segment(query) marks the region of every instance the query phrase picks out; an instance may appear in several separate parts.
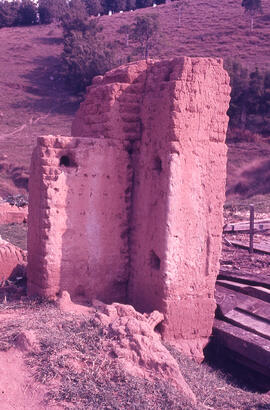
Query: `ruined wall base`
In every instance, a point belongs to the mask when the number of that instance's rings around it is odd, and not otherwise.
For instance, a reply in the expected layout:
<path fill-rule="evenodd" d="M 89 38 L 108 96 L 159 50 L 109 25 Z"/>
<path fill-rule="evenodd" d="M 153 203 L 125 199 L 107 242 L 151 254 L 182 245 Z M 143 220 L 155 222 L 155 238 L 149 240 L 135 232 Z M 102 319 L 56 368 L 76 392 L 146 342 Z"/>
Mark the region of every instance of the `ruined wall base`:
<path fill-rule="evenodd" d="M 49 296 L 67 289 L 72 297 L 98 298 L 107 303 L 117 301 L 130 303 L 140 312 L 161 311 L 165 317 L 161 330 L 164 339 L 180 344 L 200 360 L 203 347 L 211 333 L 215 308 L 214 289 L 219 267 L 226 173 L 226 148 L 225 141 L 228 118 L 226 114 L 229 103 L 229 79 L 221 60 L 183 57 L 170 60 L 131 63 L 96 78 L 77 114 L 72 127 L 73 138 L 50 137 L 40 138 L 33 157 L 30 183 L 29 238 L 29 264 L 28 269 L 29 293 L 39 292 Z"/>

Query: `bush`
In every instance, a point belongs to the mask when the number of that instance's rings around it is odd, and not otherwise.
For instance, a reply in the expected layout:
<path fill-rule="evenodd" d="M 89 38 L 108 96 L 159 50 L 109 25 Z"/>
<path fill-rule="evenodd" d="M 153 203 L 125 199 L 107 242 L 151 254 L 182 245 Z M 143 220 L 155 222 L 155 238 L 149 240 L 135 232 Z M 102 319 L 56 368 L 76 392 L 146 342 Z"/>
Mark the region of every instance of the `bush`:
<path fill-rule="evenodd" d="M 50 24 L 53 20 L 53 13 L 52 6 L 53 8 L 52 0 L 40 0 L 39 2 L 38 11 L 41 25 L 42 24 Z"/>
<path fill-rule="evenodd" d="M 66 14 L 68 10 L 68 5 L 66 1 L 67 0 L 39 0 L 38 13 L 39 11 L 40 23 L 43 24 L 49 24 L 54 20 L 61 20 L 64 14 Z"/>
<path fill-rule="evenodd" d="M 259 131 L 265 134 L 269 132 L 270 102 L 270 71 L 263 72 L 257 68 L 249 73 L 247 69 L 242 66 L 239 62 L 228 60 L 225 65 L 226 68 L 230 76 L 230 84 L 232 88 L 230 106 L 228 112 L 230 119 L 229 126 L 239 128 L 239 126 L 243 129 L 247 128 L 254 132 L 259 129 Z"/>
<path fill-rule="evenodd" d="M 20 5 L 17 1 L 12 2 L 4 1 L 5 2 L 0 2 L 0 28 L 4 27 L 8 27 L 16 25 L 17 20 L 18 16 L 18 12 Z"/>
<path fill-rule="evenodd" d="M 96 16 L 100 13 L 104 13 L 104 8 L 101 2 L 101 0 L 84 0 L 85 5 L 87 10 L 87 13 L 90 15 Z"/>
<path fill-rule="evenodd" d="M 64 74 L 67 84 L 71 87 L 74 92 L 79 92 L 84 90 L 91 82 L 96 75 L 102 75 L 110 69 L 116 66 L 116 61 L 115 48 L 111 44 L 105 43 L 101 34 L 102 30 L 102 26 L 93 18 L 89 22 L 85 16 L 85 12 L 76 8 L 72 11 L 73 4 L 70 11 L 65 17 L 63 21 L 64 38 L 63 65 Z"/>
<path fill-rule="evenodd" d="M 88 15 L 85 4 L 80 0 L 71 0 L 68 7 L 66 12 L 61 19 L 63 29 L 64 37 L 68 36 L 73 31 L 85 32 L 88 27 Z"/>
<path fill-rule="evenodd" d="M 37 11 L 37 6 L 30 0 L 24 0 L 20 5 L 18 11 L 16 24 L 19 25 L 26 25 L 26 26 L 30 25 L 37 24 L 38 20 Z"/>
<path fill-rule="evenodd" d="M 152 49 L 157 41 L 157 38 L 159 34 L 159 25 L 158 16 L 154 14 L 149 14 L 142 16 L 137 16 L 134 24 L 131 29 L 131 38 L 136 41 L 140 44 L 138 51 L 140 51 L 144 59 L 148 60 L 150 50 Z"/>

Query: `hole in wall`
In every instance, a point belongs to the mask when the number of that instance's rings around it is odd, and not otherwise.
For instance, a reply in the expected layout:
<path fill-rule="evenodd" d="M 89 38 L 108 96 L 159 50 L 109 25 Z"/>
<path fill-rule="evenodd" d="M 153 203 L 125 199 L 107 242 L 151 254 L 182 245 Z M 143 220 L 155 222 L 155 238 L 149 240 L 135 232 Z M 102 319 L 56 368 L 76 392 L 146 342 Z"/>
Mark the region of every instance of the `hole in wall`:
<path fill-rule="evenodd" d="M 60 160 L 60 166 L 63 166 L 61 165 L 68 167 L 70 166 L 70 160 L 68 156 L 65 155 L 61 157 Z"/>
<path fill-rule="evenodd" d="M 69 167 L 76 167 L 77 165 L 75 161 L 74 161 L 70 155 L 62 155 L 60 159 L 59 164 L 60 166 Z"/>
<path fill-rule="evenodd" d="M 153 169 L 159 173 L 160 174 L 162 170 L 162 161 L 160 157 L 158 156 L 157 155 L 154 159 L 154 162 Z"/>
<path fill-rule="evenodd" d="M 151 250 L 150 255 L 150 264 L 151 268 L 152 268 L 156 270 L 160 270 L 160 266 L 161 262 L 160 258 L 157 255 L 153 250 Z"/>

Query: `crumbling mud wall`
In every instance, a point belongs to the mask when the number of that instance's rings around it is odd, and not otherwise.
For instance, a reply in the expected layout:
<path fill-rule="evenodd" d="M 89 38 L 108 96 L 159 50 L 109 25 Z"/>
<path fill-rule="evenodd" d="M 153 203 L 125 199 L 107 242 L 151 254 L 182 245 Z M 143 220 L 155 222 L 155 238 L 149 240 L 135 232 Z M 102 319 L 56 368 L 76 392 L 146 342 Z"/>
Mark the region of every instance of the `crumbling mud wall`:
<path fill-rule="evenodd" d="M 72 129 L 73 138 L 47 137 L 38 139 L 38 146 L 33 156 L 30 186 L 29 266 L 28 270 L 29 292 L 53 296 L 62 289 L 68 290 L 71 294 L 100 299 L 106 302 L 126 301 L 142 312 L 161 311 L 165 318 L 161 330 L 166 340 L 181 341 L 181 346 L 199 357 L 211 331 L 215 308 L 214 287 L 219 266 L 222 225 L 222 208 L 225 196 L 226 158 L 225 138 L 228 119 L 226 113 L 229 102 L 229 79 L 219 59 L 179 58 L 165 61 L 138 62 L 121 67 L 95 79 L 75 118 Z M 60 162 L 63 157 L 69 157 L 69 167 Z M 40 196 L 40 202 L 35 209 L 33 198 Z"/>
<path fill-rule="evenodd" d="M 0 237 L 0 284 L 1 286 L 4 282 L 12 277 L 24 275 L 25 273 L 27 261 L 27 256 L 26 251 L 23 250 L 8 242 L 4 240 Z"/>
<path fill-rule="evenodd" d="M 98 298 L 108 303 L 118 300 L 124 302 L 126 298 L 126 287 L 129 258 L 126 232 L 128 228 L 127 209 L 129 205 L 125 192 L 129 190 L 128 154 L 121 143 L 99 139 L 84 140 L 75 138 L 55 137 L 40 137 L 33 156 L 29 189 L 30 198 L 29 213 L 28 248 L 28 293 L 49 297 L 54 296 L 62 289 L 67 290 L 73 297 Z"/>

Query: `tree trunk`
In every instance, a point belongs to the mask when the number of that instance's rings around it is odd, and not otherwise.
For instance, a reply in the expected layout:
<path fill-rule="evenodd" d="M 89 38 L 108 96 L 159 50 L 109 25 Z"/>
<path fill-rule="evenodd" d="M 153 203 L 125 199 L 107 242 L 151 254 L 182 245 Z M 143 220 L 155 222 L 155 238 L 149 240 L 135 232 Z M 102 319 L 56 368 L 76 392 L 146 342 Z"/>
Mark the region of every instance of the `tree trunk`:
<path fill-rule="evenodd" d="M 246 121 L 247 117 L 246 108 L 244 104 L 242 106 L 240 120 L 241 125 L 241 129 L 245 129 L 246 125 Z"/>
<path fill-rule="evenodd" d="M 149 46 L 148 41 L 145 46 L 145 59 L 147 62 L 149 55 Z"/>
<path fill-rule="evenodd" d="M 251 16 L 250 26 L 250 30 L 252 33 L 254 26 L 254 16 Z"/>

